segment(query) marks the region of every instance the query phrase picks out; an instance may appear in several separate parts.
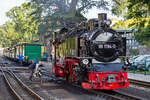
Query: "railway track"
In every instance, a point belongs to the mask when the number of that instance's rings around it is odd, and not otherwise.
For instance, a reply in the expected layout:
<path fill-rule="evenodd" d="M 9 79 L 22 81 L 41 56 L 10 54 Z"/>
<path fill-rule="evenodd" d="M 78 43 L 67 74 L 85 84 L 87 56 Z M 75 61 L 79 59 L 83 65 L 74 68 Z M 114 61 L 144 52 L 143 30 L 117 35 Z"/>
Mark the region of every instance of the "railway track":
<path fill-rule="evenodd" d="M 128 79 L 130 83 L 136 85 L 144 87 L 146 87 L 150 88 L 150 82 L 140 81 L 141 80 Z"/>
<path fill-rule="evenodd" d="M 0 70 L 0 96 L 1 98 L 0 99 L 3 100 L 15 100 L 15 97 L 11 94 L 13 93 L 9 91 L 11 91 L 7 84 L 6 83 L 3 76 L 2 72 Z"/>
<path fill-rule="evenodd" d="M 102 91 L 98 92 L 100 91 L 95 91 L 91 90 L 94 92 L 98 94 L 102 94 L 108 96 L 108 98 L 110 98 L 112 100 L 144 100 L 144 99 L 136 96 L 125 93 L 119 91 L 119 92 L 114 90 Z"/>
<path fill-rule="evenodd" d="M 100 91 L 94 90 L 84 90 L 89 92 L 92 93 L 93 93 L 103 98 L 106 98 L 106 100 L 109 100 L 107 99 L 112 100 L 142 100 L 144 99 L 131 95 L 126 93 L 122 93 L 119 91 L 120 92 L 114 91 L 104 91 L 98 90 Z M 38 97 L 34 96 L 36 97 L 32 96 L 36 93 L 28 92 L 26 92 L 30 94 L 25 94 L 22 96 L 17 92 L 16 91 L 18 90 L 14 90 L 14 94 L 15 94 L 17 99 L 22 100 L 43 100 L 41 97 L 37 96 Z M 2 72 L 5 74 L 5 77 L 10 77 L 11 80 L 9 81 L 13 83 L 12 81 L 13 81 L 18 78 L 10 71 L 8 73 L 7 68 L 3 68 L 3 69 L 7 70 Z M 15 83 L 19 84 L 16 86 L 19 86 L 23 83 L 18 83 L 18 81 Z M 82 88 L 76 85 L 75 86 L 80 88 Z M 21 87 L 25 87 L 23 86 L 21 86 Z M 130 79 L 129 80 L 131 83 Z M 7 80 L 9 80 L 8 78 Z M 29 89 L 28 91 L 30 91 Z"/>
<path fill-rule="evenodd" d="M 18 100 L 45 100 L 39 96 L 39 95 L 34 92 L 23 83 L 12 71 L 8 70 L 5 69 L 5 71 L 1 66 L 0 70 L 2 71 L 3 75 L 4 78 L 7 84 L 11 90 L 13 94 L 16 98 Z"/>
<path fill-rule="evenodd" d="M 114 90 L 107 90 L 109 91 L 105 90 L 107 91 L 99 90 L 89 90 L 89 91 L 94 93 L 98 95 L 102 95 L 104 98 L 112 100 L 144 100 L 142 98 L 135 96 L 125 93 L 119 92 L 121 91 L 118 92 Z"/>
<path fill-rule="evenodd" d="M 143 98 L 139 97 L 129 94 L 118 91 L 112 90 L 84 90 L 88 92 L 86 93 L 92 93 L 103 98 L 107 100 L 145 100 Z M 73 84 L 73 86 L 74 86 L 80 89 L 82 88 L 83 89 L 82 87 L 75 84 Z M 72 85 L 72 84 L 71 84 L 67 82 L 67 84 L 68 84 Z"/>

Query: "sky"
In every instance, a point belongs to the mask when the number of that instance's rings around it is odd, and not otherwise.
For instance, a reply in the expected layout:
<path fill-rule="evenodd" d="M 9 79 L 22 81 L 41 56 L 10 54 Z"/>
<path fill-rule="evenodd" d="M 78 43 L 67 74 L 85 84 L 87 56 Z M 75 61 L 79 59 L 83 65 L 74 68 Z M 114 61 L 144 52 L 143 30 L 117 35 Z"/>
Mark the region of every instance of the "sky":
<path fill-rule="evenodd" d="M 6 16 L 6 12 L 8 11 L 15 6 L 19 6 L 20 5 L 24 2 L 28 0 L 1 0 L 0 7 L 0 25 L 4 24 L 8 19 Z M 113 16 L 110 11 L 99 10 L 99 9 L 94 8 L 90 10 L 89 11 L 89 12 L 85 14 L 84 13 L 85 17 L 89 18 L 87 19 L 93 18 L 97 18 L 98 17 L 98 13 L 102 12 L 102 13 L 106 12 L 108 14 L 108 18 L 118 18 L 114 16 Z"/>
<path fill-rule="evenodd" d="M 5 13 L 15 6 L 18 6 L 22 4 L 22 3 L 26 1 L 27 0 L 1 0 L 0 7 L 0 25 L 4 24 L 8 19 L 5 14 Z"/>
<path fill-rule="evenodd" d="M 107 13 L 108 20 L 109 19 L 114 18 L 118 18 L 118 17 L 112 14 L 111 11 L 106 10 L 108 11 L 105 10 L 101 10 L 94 7 L 95 8 L 93 8 L 88 11 L 89 12 L 83 15 L 89 19 L 92 18 L 98 18 L 98 14 L 101 13 Z"/>

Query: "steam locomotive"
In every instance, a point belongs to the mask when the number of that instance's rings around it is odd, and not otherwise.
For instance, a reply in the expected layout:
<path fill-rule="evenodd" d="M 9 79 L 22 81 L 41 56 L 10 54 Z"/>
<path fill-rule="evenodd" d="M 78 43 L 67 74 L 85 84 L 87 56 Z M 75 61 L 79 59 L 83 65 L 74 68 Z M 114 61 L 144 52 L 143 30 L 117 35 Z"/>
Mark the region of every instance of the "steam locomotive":
<path fill-rule="evenodd" d="M 52 72 L 58 77 L 63 77 L 67 81 L 74 84 L 74 83 L 82 86 L 83 88 L 88 89 L 102 89 L 109 90 L 114 89 L 125 88 L 129 86 L 129 84 L 126 71 L 123 71 L 123 66 L 120 61 L 119 57 L 121 56 L 125 56 L 126 54 L 126 39 L 121 37 L 116 31 L 111 28 L 110 27 L 111 21 L 107 19 L 107 14 L 103 13 L 102 13 L 100 14 L 99 14 L 97 19 L 91 19 L 87 22 L 83 22 L 79 24 L 73 23 L 71 23 L 65 26 L 57 32 L 56 31 L 53 35 L 53 39 L 51 39 L 51 43 L 53 44 L 52 54 L 54 61 L 54 65 L 52 69 Z"/>

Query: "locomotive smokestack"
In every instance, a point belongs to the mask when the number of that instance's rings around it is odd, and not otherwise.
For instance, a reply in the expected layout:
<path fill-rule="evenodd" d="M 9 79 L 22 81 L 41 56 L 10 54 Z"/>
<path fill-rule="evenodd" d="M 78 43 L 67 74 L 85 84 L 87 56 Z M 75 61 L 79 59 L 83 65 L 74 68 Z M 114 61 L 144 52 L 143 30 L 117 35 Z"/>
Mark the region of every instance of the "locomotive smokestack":
<path fill-rule="evenodd" d="M 98 21 L 99 27 L 104 27 L 104 21 L 108 20 L 107 19 L 107 14 L 105 13 L 99 13 L 98 16 Z"/>

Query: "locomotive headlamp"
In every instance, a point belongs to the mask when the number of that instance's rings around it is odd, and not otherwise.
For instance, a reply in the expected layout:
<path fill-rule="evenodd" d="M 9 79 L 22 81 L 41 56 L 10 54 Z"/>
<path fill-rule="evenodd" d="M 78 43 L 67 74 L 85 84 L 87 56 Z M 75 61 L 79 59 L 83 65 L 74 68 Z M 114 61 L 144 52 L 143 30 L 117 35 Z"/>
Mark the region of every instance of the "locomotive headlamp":
<path fill-rule="evenodd" d="M 89 65 L 89 60 L 88 59 L 84 59 L 82 60 L 83 64 L 87 65 L 88 63 Z"/>
<path fill-rule="evenodd" d="M 110 18 L 109 20 L 106 20 L 106 24 L 109 26 L 110 26 L 112 22 L 111 22 Z"/>

